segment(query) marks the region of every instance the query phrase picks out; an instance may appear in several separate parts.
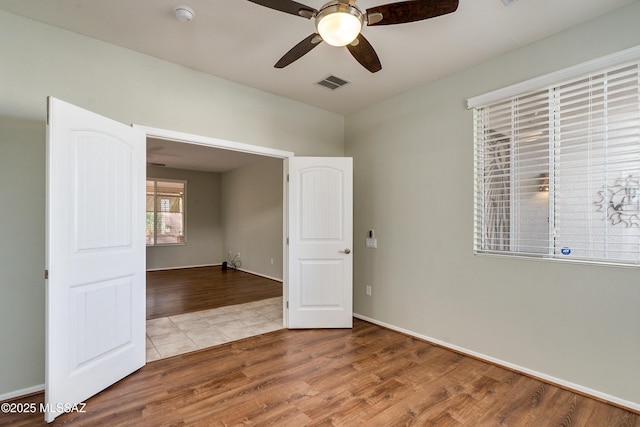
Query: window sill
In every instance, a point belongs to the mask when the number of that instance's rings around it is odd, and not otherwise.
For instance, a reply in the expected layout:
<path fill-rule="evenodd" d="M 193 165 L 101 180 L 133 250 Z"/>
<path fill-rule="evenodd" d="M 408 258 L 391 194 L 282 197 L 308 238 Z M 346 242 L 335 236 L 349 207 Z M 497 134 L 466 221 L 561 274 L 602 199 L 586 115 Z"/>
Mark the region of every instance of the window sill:
<path fill-rule="evenodd" d="M 592 260 L 584 258 L 561 258 L 556 256 L 542 255 L 529 255 L 509 253 L 486 252 L 480 251 L 474 251 L 474 256 L 483 257 L 504 258 L 519 259 L 531 261 L 553 262 L 566 264 L 589 265 L 621 268 L 639 268 L 640 264 L 632 261 L 628 262 L 597 260 Z"/>

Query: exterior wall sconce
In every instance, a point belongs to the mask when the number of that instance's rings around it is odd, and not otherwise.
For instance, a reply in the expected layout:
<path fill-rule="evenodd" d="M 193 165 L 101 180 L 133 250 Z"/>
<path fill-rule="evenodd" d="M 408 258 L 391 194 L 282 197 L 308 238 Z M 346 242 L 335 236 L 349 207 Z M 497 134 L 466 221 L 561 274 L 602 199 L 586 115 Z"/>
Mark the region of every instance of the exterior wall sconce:
<path fill-rule="evenodd" d="M 540 183 L 539 190 L 541 192 L 548 192 L 549 190 L 549 173 L 540 173 L 539 178 Z"/>

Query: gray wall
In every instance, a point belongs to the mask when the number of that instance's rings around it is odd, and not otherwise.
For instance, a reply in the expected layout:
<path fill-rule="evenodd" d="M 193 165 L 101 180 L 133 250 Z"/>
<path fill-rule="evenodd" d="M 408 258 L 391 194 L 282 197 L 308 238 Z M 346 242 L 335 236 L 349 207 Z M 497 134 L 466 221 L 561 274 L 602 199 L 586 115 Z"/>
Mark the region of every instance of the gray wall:
<path fill-rule="evenodd" d="M 640 405 L 640 282 L 638 269 L 483 256 L 473 256 L 473 159 L 472 112 L 465 109 L 467 98 L 640 44 L 640 3 L 635 3 L 608 15 L 380 103 L 346 116 L 346 155 L 354 157 L 355 228 L 354 308 L 356 313 L 549 376 Z M 365 249 L 366 230 L 375 228 L 379 249 Z M 373 286 L 372 297 L 365 296 L 365 285 Z"/>
<path fill-rule="evenodd" d="M 241 254 L 242 269 L 277 279 L 282 280 L 283 254 L 283 159 L 266 158 L 255 163 L 223 174 L 222 179 L 222 220 L 224 228 L 223 251 L 225 255 L 229 252 Z"/>
<path fill-rule="evenodd" d="M 257 274 L 276 279 L 282 280 L 283 227 L 283 160 L 266 157 L 254 163 L 222 174 L 151 166 L 147 168 L 147 177 L 187 180 L 187 245 L 147 247 L 147 269 L 162 269 L 217 264 L 227 260 L 227 252 L 241 253 L 242 269 Z"/>
<path fill-rule="evenodd" d="M 3 178 L 0 188 L 0 197 L 12 203 L 12 210 L 2 214 L 4 237 L 0 242 L 0 313 L 2 317 L 0 361 L 0 396 L 30 391 L 44 384 L 44 271 L 45 177 L 45 141 L 46 97 L 51 95 L 119 121 L 292 151 L 297 155 L 344 156 L 344 117 L 319 109 L 82 36 L 0 11 L 0 117 L 2 121 L 0 162 Z"/>
<path fill-rule="evenodd" d="M 4 202 L 0 212 L 0 299 L 0 366 L 0 394 L 43 383 L 44 378 L 44 333 L 45 299 L 44 276 L 45 244 L 45 127 L 43 122 L 0 118 L 0 199 Z"/>
<path fill-rule="evenodd" d="M 147 247 L 147 269 L 157 269 L 209 265 L 221 262 L 222 256 L 222 227 L 220 214 L 221 198 L 221 174 L 159 167 L 147 167 L 147 178 L 162 178 L 187 180 L 186 217 L 186 245 L 151 246 Z"/>
<path fill-rule="evenodd" d="M 53 96 L 119 121 L 290 151 L 298 155 L 344 155 L 344 120 L 343 116 L 219 78 L 83 36 L 0 11 L 0 56 L 3 60 L 0 70 L 0 117 L 18 117 L 44 122 L 46 117 L 46 96 Z"/>

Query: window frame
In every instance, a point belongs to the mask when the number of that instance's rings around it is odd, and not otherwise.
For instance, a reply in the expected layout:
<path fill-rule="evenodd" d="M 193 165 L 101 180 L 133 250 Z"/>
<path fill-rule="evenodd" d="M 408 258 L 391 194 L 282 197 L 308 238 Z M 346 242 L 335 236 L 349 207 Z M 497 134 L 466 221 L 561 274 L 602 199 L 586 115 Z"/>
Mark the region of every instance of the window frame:
<path fill-rule="evenodd" d="M 146 177 L 146 182 L 152 181 L 154 184 L 154 199 L 153 204 L 154 208 L 153 215 L 153 243 L 147 243 L 146 246 L 149 247 L 174 246 L 183 246 L 187 244 L 187 193 L 188 181 L 180 179 Z M 157 193 L 157 189 L 158 183 L 165 183 L 178 183 L 183 184 L 182 207 L 182 242 L 178 242 L 158 243 L 158 232 L 157 215 L 163 211 L 158 210 L 158 203 L 159 197 Z M 147 213 L 145 208 L 145 218 Z"/>
<path fill-rule="evenodd" d="M 478 137 L 479 127 L 483 129 L 480 108 L 515 99 L 520 96 L 538 91 L 549 90 L 549 98 L 554 97 L 556 88 L 567 81 L 605 72 L 611 68 L 640 62 L 640 45 L 632 48 L 562 70 L 475 97 L 467 99 L 468 108 L 473 110 L 474 136 L 474 229 L 473 247 L 474 254 L 548 260 L 594 264 L 615 265 L 636 268 L 640 266 L 640 255 L 632 260 L 624 259 L 622 255 L 617 258 L 586 257 L 572 258 L 560 257 L 559 248 L 555 244 L 555 205 L 558 196 L 549 197 L 549 224 L 548 253 L 537 253 L 519 252 L 513 245 L 513 236 L 509 236 L 511 243 L 508 250 L 489 250 L 484 243 L 485 226 L 483 222 L 487 220 L 485 211 L 486 201 L 485 197 L 484 152 L 480 152 Z M 548 181 L 553 184 L 555 170 L 558 164 L 556 154 L 554 153 L 556 140 L 552 132 L 556 128 L 549 124 L 549 150 Z M 509 198 L 511 206 L 518 201 L 513 198 L 513 187 L 520 184 L 514 178 L 514 173 L 510 171 L 509 183 L 511 194 Z M 513 225 L 514 211 L 509 211 L 510 233 L 514 231 Z M 550 121 L 556 119 L 550 108 L 548 112 Z M 509 147 L 513 147 L 516 141 L 511 140 Z M 487 149 L 483 144 L 481 150 Z M 640 87 L 640 78 L 637 87 Z"/>

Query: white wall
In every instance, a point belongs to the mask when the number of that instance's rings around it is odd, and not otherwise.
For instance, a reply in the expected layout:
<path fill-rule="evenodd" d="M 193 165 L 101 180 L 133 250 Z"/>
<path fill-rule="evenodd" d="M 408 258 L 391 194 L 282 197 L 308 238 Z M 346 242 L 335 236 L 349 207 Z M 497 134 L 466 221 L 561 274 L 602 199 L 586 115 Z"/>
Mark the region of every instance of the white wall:
<path fill-rule="evenodd" d="M 282 280 L 283 276 L 283 159 L 265 158 L 257 162 L 222 174 L 222 221 L 224 225 L 223 253 L 241 254 L 242 269 L 276 279 Z"/>
<path fill-rule="evenodd" d="M 0 199 L 12 201 L 13 210 L 6 217 L 9 224 L 5 235 L 11 237 L 0 240 L 0 293 L 2 324 L 0 340 L 3 344 L 0 351 L 0 398 L 44 384 L 44 214 L 45 181 L 44 177 L 46 97 L 51 95 L 120 121 L 291 151 L 298 155 L 340 156 L 344 154 L 344 117 L 336 114 L 247 87 L 4 12 L 0 12 L 0 114 L 2 129 L 0 163 L 4 180 L 0 187 Z"/>
<path fill-rule="evenodd" d="M 640 2 L 536 43 L 521 48 L 461 72 L 346 116 L 346 155 L 354 157 L 355 214 L 354 305 L 355 313 L 608 395 L 640 408 L 640 308 L 640 283 L 637 268 L 623 268 L 480 256 L 473 256 L 473 158 L 472 113 L 465 108 L 467 98 L 640 44 Z M 365 249 L 366 231 L 375 228 L 379 249 Z M 365 296 L 365 285 L 373 286 L 372 297 Z"/>

